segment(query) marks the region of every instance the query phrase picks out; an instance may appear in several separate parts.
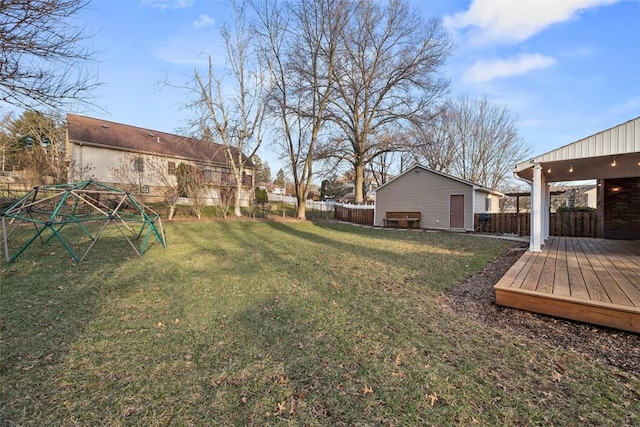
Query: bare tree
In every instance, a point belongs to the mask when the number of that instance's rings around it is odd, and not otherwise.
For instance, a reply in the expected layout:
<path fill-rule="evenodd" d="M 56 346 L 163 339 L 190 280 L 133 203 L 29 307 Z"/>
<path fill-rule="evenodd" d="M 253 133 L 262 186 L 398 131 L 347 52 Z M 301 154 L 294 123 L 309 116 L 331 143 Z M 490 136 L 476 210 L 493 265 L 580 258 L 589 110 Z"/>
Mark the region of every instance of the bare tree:
<path fill-rule="evenodd" d="M 173 219 L 181 191 L 185 193 L 183 197 L 190 197 L 190 194 L 198 194 L 193 191 L 197 181 L 190 176 L 196 173 L 190 169 L 184 170 L 185 166 L 181 163 L 176 167 L 169 168 L 168 160 L 161 158 L 128 153 L 121 158 L 117 167 L 110 168 L 110 172 L 114 179 L 125 185 L 127 189 L 138 194 L 143 194 L 143 187 L 148 186 L 162 189 L 162 203 L 166 206 L 168 219 Z M 201 180 L 197 180 L 199 184 Z M 186 184 L 181 181 L 186 181 Z"/>
<path fill-rule="evenodd" d="M 448 103 L 440 109 L 438 113 L 426 120 L 419 121 L 407 134 L 415 161 L 434 170 L 450 174 L 457 151 L 458 138 L 456 134 L 457 130 L 453 118 L 455 112 Z"/>
<path fill-rule="evenodd" d="M 456 154 L 450 168 L 452 175 L 477 183 L 489 188 L 498 188 L 508 176 L 517 162 L 530 155 L 532 147 L 522 141 L 518 134 L 518 127 L 515 119 L 510 113 L 507 107 L 493 104 L 485 97 L 476 99 L 461 96 L 451 107 L 452 114 L 447 115 L 445 126 L 450 127 L 456 150 Z"/>
<path fill-rule="evenodd" d="M 266 0 L 253 3 L 258 16 L 257 27 L 261 43 L 261 50 L 272 77 L 273 85 L 270 98 L 271 112 L 278 122 L 278 134 L 291 169 L 297 204 L 296 218 L 306 219 L 306 200 L 312 183 L 314 152 L 324 121 L 325 112 L 332 92 L 333 72 L 339 37 L 348 19 L 350 2 L 343 0 L 303 0 L 285 3 L 274 0 Z"/>
<path fill-rule="evenodd" d="M 85 65 L 95 60 L 95 55 L 83 42 L 88 38 L 83 27 L 75 24 L 73 20 L 89 2 L 88 0 L 44 0 L 38 1 L 16 0 L 2 0 L 0 4 L 0 99 L 12 105 L 25 109 L 62 108 L 70 101 L 88 102 L 91 91 L 99 84 Z"/>
<path fill-rule="evenodd" d="M 168 219 L 172 219 L 174 217 L 179 197 L 178 180 L 175 174 L 175 168 L 169 168 L 167 160 L 159 158 L 148 158 L 147 165 L 150 174 L 153 178 L 154 183 L 159 185 L 162 189 L 162 202 L 167 209 L 167 215 Z"/>
<path fill-rule="evenodd" d="M 236 198 L 235 195 L 235 190 L 233 186 L 229 185 L 222 184 L 219 188 L 219 195 L 220 205 L 221 211 L 223 218 L 227 218 L 230 209 L 234 204 Z M 250 199 L 249 204 L 253 203 Z"/>
<path fill-rule="evenodd" d="M 12 137 L 10 127 L 10 125 L 13 120 L 13 112 L 9 112 L 2 115 L 0 119 L 0 157 L 1 155 L 0 164 L 0 171 L 5 172 L 8 168 L 8 164 L 15 155 L 19 147 L 17 139 Z"/>
<path fill-rule="evenodd" d="M 133 153 L 126 153 L 119 161 L 118 166 L 113 167 L 109 167 L 109 171 L 114 180 L 121 183 L 126 186 L 126 190 L 130 191 L 136 194 L 142 194 L 144 186 L 151 184 L 151 172 L 148 163 L 151 161 L 149 157 Z"/>
<path fill-rule="evenodd" d="M 202 215 L 206 201 L 206 180 L 202 172 L 197 166 L 186 163 L 180 163 L 176 169 L 176 174 L 178 190 L 178 195 L 189 198 L 191 202 L 191 210 L 196 217 L 200 220 Z"/>
<path fill-rule="evenodd" d="M 335 89 L 331 97 L 330 112 L 326 115 L 340 130 L 334 134 L 330 149 L 325 147 L 324 152 L 332 156 L 350 162 L 355 173 L 355 202 L 363 202 L 364 174 L 366 166 L 383 153 L 389 151 L 402 150 L 403 142 L 379 144 L 376 137 L 385 133 L 390 125 L 403 123 L 408 124 L 418 120 L 420 114 L 433 108 L 448 88 L 448 81 L 440 77 L 438 70 L 454 48 L 450 38 L 439 19 L 424 20 L 416 9 L 411 9 L 407 0 L 389 0 L 383 3 L 374 0 L 352 1 L 353 9 L 348 26 L 342 31 L 333 78 Z"/>
<path fill-rule="evenodd" d="M 261 57 L 254 52 L 252 41 L 254 36 L 250 30 L 246 12 L 246 4 L 233 1 L 232 7 L 233 17 L 232 26 L 224 25 L 221 31 L 225 47 L 224 55 L 229 68 L 227 75 L 231 81 L 225 81 L 215 73 L 212 59 L 209 55 L 207 72 L 204 74 L 195 69 L 193 83 L 190 89 L 195 95 L 195 100 L 188 106 L 196 113 L 195 126 L 201 130 L 208 130 L 212 138 L 224 146 L 230 168 L 235 180 L 234 216 L 242 216 L 240 202 L 247 162 L 257 151 L 262 141 L 262 131 L 266 100 L 266 93 L 269 79 L 262 70 Z"/>

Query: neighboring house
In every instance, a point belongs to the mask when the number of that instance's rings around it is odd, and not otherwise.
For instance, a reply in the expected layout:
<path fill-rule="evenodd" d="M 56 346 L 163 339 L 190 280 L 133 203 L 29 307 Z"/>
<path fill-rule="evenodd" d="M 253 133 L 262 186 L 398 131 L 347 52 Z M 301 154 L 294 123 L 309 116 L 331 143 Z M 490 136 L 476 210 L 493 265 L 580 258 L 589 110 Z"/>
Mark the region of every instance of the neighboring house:
<path fill-rule="evenodd" d="M 573 207 L 577 208 L 586 207 L 596 208 L 596 202 L 595 198 L 596 194 L 596 184 L 590 184 L 588 185 L 570 185 L 550 186 L 550 208 L 551 212 L 555 212 L 560 207 Z"/>
<path fill-rule="evenodd" d="M 376 189 L 374 222 L 374 226 L 383 226 L 383 220 L 389 212 L 421 212 L 420 227 L 432 229 L 457 229 L 470 231 L 474 229 L 474 213 L 499 213 L 499 198 L 504 197 L 502 193 L 456 177 L 418 165 L 413 167 Z"/>
<path fill-rule="evenodd" d="M 151 196 L 161 196 L 168 187 L 177 184 L 175 173 L 180 163 L 186 163 L 198 167 L 206 184 L 205 204 L 216 204 L 220 197 L 220 188 L 234 186 L 235 180 L 228 163 L 224 146 L 191 138 L 73 114 L 67 114 L 67 127 L 66 152 L 71 163 L 70 180 L 74 181 L 92 179 L 121 188 L 131 187 L 131 176 L 137 178 L 136 190 L 143 194 Z M 253 179 L 255 168 L 253 163 L 246 158 L 243 182 L 244 191 L 240 196 L 241 201 L 247 201 L 252 197 Z M 123 173 L 123 169 L 127 169 L 129 173 Z"/>
<path fill-rule="evenodd" d="M 587 200 L 586 206 L 595 209 L 597 208 L 597 186 L 592 186 L 594 187 L 584 192 L 586 196 Z"/>

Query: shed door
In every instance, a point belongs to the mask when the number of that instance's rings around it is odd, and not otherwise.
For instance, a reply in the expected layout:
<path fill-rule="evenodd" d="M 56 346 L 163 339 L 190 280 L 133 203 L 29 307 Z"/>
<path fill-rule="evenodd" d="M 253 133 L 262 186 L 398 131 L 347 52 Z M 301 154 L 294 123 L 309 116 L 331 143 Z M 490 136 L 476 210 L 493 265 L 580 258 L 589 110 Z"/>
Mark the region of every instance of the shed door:
<path fill-rule="evenodd" d="M 450 228 L 464 228 L 464 195 L 450 195 Z"/>

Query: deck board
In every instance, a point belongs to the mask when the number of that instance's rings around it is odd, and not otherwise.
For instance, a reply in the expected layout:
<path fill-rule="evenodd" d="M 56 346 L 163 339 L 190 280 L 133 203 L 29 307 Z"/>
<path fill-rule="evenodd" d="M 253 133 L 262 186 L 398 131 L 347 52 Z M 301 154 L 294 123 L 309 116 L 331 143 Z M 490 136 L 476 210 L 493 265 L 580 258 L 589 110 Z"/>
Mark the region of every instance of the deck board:
<path fill-rule="evenodd" d="M 571 296 L 568 265 L 568 255 L 566 245 L 566 239 L 559 239 L 559 244 L 554 274 L 555 281 L 554 282 L 553 293 L 558 295 Z"/>
<path fill-rule="evenodd" d="M 554 239 L 549 246 L 548 253 L 542 268 L 535 291 L 546 293 L 552 293 L 554 289 L 554 282 L 556 270 L 556 261 L 559 255 L 559 251 L 558 250 L 560 239 Z"/>
<path fill-rule="evenodd" d="M 549 240 L 540 253 L 526 252 L 498 282 L 495 286 L 497 304 L 640 333 L 640 242 L 597 239 L 554 237 Z"/>
<path fill-rule="evenodd" d="M 589 295 L 584 278 L 580 270 L 578 260 L 575 251 L 573 239 L 569 238 L 565 240 L 565 246 L 567 253 L 567 265 L 570 288 L 570 295 L 576 298 L 589 299 Z"/>
<path fill-rule="evenodd" d="M 613 263 L 603 250 L 602 248 L 592 243 L 590 247 L 595 257 L 600 263 L 603 269 L 605 269 L 614 282 L 616 286 L 612 286 L 611 290 L 607 287 L 608 292 L 612 302 L 640 307 L 640 292 L 618 267 L 615 263 Z"/>
<path fill-rule="evenodd" d="M 581 242 L 582 239 L 574 239 L 574 248 L 578 260 L 579 268 L 582 273 L 589 295 L 589 300 L 604 302 L 611 302 L 606 292 L 598 279 L 597 275 L 588 259 Z"/>

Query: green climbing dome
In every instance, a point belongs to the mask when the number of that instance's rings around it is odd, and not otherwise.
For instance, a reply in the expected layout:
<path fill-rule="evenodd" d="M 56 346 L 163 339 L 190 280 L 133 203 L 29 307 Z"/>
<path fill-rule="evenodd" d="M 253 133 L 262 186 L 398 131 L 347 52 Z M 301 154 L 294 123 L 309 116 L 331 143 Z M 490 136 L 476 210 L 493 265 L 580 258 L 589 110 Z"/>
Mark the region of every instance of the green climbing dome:
<path fill-rule="evenodd" d="M 126 240 L 138 255 L 142 255 L 154 241 L 166 248 L 166 241 L 159 214 L 138 201 L 128 192 L 94 181 L 85 181 L 73 183 L 34 187 L 29 193 L 0 212 L 2 231 L 3 251 L 7 262 L 13 262 L 28 248 L 37 241 L 46 244 L 59 241 L 76 263 L 82 261 L 89 253 L 99 239 L 107 234 L 121 236 Z"/>

